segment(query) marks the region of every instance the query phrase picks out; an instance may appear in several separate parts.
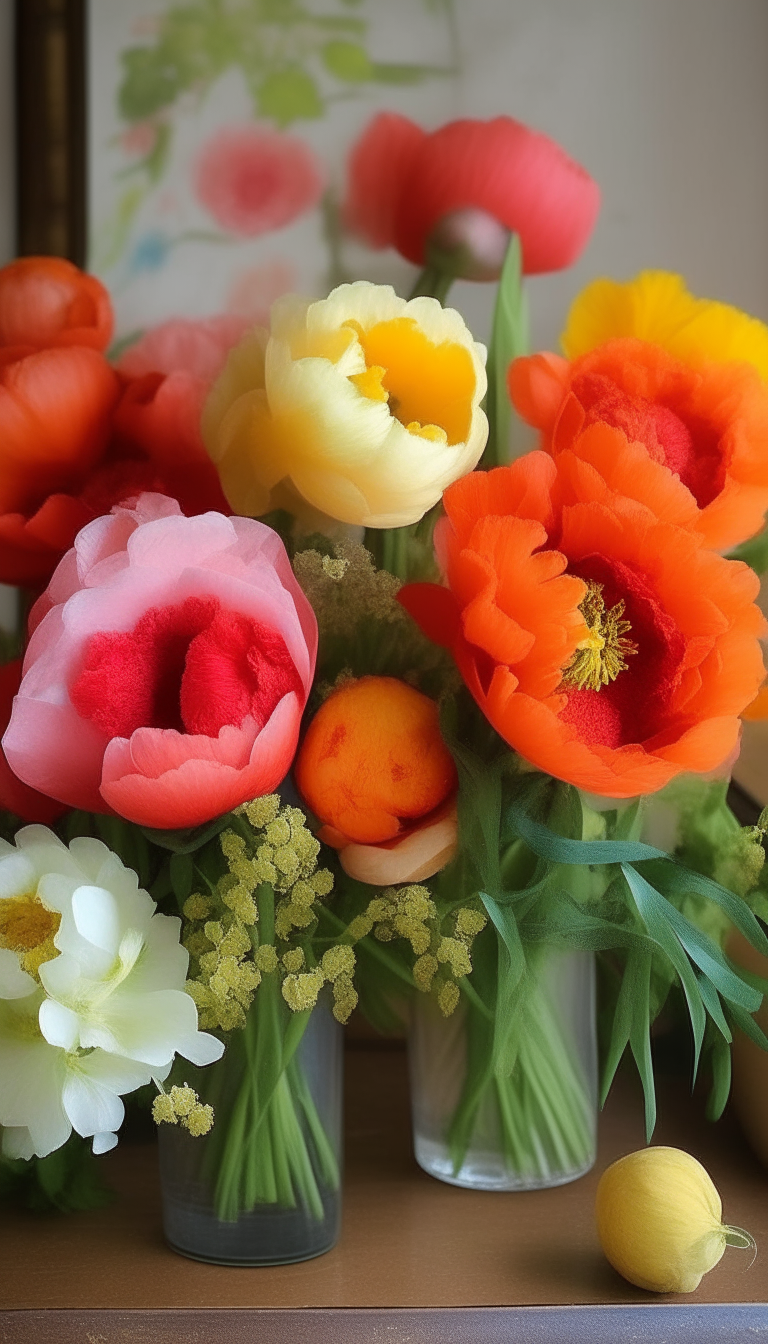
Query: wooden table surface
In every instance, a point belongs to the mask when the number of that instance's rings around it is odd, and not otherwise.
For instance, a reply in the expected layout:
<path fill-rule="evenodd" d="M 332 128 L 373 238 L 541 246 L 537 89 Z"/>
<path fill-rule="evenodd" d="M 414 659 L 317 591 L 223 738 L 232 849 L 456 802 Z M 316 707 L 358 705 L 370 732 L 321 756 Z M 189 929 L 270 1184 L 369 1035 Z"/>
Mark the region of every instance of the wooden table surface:
<path fill-rule="evenodd" d="M 447 1308 L 477 1309 L 492 1334 L 471 1333 L 467 1339 L 490 1339 L 504 1315 L 487 1309 L 597 1304 L 656 1305 L 637 1317 L 661 1322 L 658 1303 L 761 1305 L 748 1310 L 748 1339 L 768 1339 L 768 1175 L 757 1164 L 730 1120 L 709 1126 L 689 1099 L 685 1083 L 667 1079 L 660 1090 L 660 1121 L 655 1141 L 687 1148 L 705 1164 L 723 1194 L 724 1220 L 751 1230 L 760 1252 L 750 1269 L 750 1254 L 730 1249 L 692 1297 L 659 1299 L 627 1284 L 606 1263 L 597 1244 L 592 1211 L 599 1172 L 618 1156 L 643 1145 L 642 1106 L 633 1080 L 623 1078 L 601 1119 L 599 1160 L 592 1174 L 554 1190 L 512 1194 L 465 1191 L 445 1185 L 420 1172 L 411 1156 L 405 1055 L 402 1048 L 358 1047 L 347 1050 L 346 1176 L 342 1238 L 335 1249 L 323 1257 L 297 1265 L 254 1269 L 225 1268 L 188 1261 L 166 1248 L 162 1238 L 155 1144 L 125 1143 L 102 1160 L 120 1198 L 108 1209 L 65 1217 L 3 1211 L 0 1228 L 0 1341 L 112 1344 L 113 1340 L 160 1344 L 160 1340 L 299 1340 L 301 1332 L 283 1329 L 301 1308 L 306 1322 L 318 1315 L 325 1327 L 306 1339 L 347 1339 L 345 1331 L 325 1329 L 342 1308 L 349 1326 L 351 1309 L 415 1309 L 414 1319 L 435 1323 Z M 361 1326 L 349 1338 L 394 1341 L 459 1338 L 455 1334 L 367 1332 Z M 232 1334 L 232 1308 L 239 1308 L 257 1332 Z M 172 1323 L 194 1319 L 193 1333 L 174 1333 Z M 498 1339 L 539 1339 L 539 1334 L 498 1334 Z M 561 1324 L 552 1338 L 572 1338 Z M 214 1326 L 222 1319 L 230 1323 L 223 1334 Z M 363 1316 L 376 1322 L 385 1318 L 365 1310 Z M 579 1338 L 603 1338 L 592 1328 Z M 711 1335 L 729 1344 L 737 1335 Z"/>

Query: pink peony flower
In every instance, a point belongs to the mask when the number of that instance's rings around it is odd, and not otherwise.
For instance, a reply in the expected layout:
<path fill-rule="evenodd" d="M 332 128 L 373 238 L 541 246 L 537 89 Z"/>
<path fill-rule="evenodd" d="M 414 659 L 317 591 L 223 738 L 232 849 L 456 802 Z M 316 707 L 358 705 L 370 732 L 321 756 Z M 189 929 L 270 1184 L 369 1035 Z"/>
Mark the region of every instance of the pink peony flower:
<path fill-rule="evenodd" d="M 117 814 L 144 826 L 172 829 L 198 825 L 277 787 L 291 765 L 315 664 L 317 629 L 314 614 L 296 581 L 282 542 L 272 530 L 255 520 L 211 514 L 185 518 L 174 499 L 146 493 L 131 507 L 120 506 L 82 529 L 30 616 L 31 639 L 24 662 L 24 675 L 2 746 L 12 769 L 23 782 L 75 808 Z"/>
<path fill-rule="evenodd" d="M 201 151 L 196 164 L 195 189 L 199 200 L 221 226 L 243 237 L 253 237 L 282 228 L 315 206 L 323 190 L 324 182 L 320 168 L 311 150 L 303 141 L 291 136 L 250 126 L 224 128 L 211 138 Z"/>

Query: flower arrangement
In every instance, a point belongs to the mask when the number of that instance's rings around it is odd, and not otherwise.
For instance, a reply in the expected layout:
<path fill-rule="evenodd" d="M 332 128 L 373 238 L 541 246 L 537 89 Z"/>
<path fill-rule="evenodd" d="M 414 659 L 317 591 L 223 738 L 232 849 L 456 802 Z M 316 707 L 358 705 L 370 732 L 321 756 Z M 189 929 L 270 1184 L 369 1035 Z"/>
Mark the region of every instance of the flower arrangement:
<path fill-rule="evenodd" d="M 24 654 L 3 669 L 0 889 L 0 1124 L 6 1161 L 33 1161 L 89 1138 L 96 1153 L 114 1145 L 126 1094 L 151 1083 L 164 1154 L 167 1237 L 184 1253 L 241 1264 L 298 1258 L 328 1249 L 337 1234 L 340 1173 L 337 1028 L 358 1004 L 382 1029 L 410 1017 L 416 1158 L 431 1173 L 454 1183 L 505 1189 L 573 1180 L 595 1160 L 595 957 L 600 964 L 601 1095 L 628 1047 L 642 1076 L 649 1136 L 656 1118 L 650 1028 L 671 992 L 686 1004 L 696 1051 L 712 1071 L 711 1115 L 726 1104 L 733 1028 L 768 1048 L 754 1017 L 764 989 L 723 951 L 731 927 L 765 953 L 764 824 L 742 829 L 726 806 L 727 775 L 765 676 L 757 599 L 768 488 L 768 329 L 740 312 L 687 294 L 681 278 L 651 271 L 626 284 L 598 280 L 575 300 L 558 354 L 528 352 L 522 275 L 569 265 L 585 244 L 597 212 L 597 186 L 551 142 L 508 119 L 455 123 L 430 135 L 392 115 L 376 118 L 352 155 L 347 216 L 364 234 L 423 266 L 410 298 L 360 280 L 317 300 L 279 299 L 268 331 L 223 321 L 164 324 L 109 361 L 110 300 L 97 281 L 64 262 L 30 258 L 0 271 L 0 420 L 5 461 L 0 577 L 32 589 L 22 631 Z M 457 276 L 500 281 L 488 355 L 445 299 Z M 532 432 L 527 451 L 509 460 L 512 407 Z"/>

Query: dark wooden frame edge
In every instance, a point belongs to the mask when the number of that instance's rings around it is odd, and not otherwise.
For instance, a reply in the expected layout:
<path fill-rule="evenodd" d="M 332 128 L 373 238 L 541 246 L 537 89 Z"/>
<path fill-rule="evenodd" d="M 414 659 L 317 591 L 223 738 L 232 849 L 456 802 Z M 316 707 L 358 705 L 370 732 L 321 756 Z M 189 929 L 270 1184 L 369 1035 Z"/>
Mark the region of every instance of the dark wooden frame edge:
<path fill-rule="evenodd" d="M 17 254 L 22 255 L 49 254 L 64 256 L 82 266 L 85 262 L 87 242 L 87 183 L 86 0 L 15 0 L 16 99 Z"/>

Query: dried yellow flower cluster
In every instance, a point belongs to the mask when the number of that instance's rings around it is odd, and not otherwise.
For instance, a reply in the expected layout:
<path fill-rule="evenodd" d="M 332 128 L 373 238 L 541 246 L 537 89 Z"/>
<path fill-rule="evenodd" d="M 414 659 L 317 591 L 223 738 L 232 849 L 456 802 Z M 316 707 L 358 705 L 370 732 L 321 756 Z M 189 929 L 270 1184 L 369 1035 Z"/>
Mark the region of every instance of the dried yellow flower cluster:
<path fill-rule="evenodd" d="M 195 1137 L 199 1137 L 209 1132 L 214 1124 L 214 1112 L 212 1106 L 201 1103 L 197 1093 L 185 1083 L 183 1086 L 173 1086 L 168 1093 L 160 1092 L 154 1099 L 152 1110 L 153 1118 L 156 1124 L 164 1123 L 179 1124 Z"/>
<path fill-rule="evenodd" d="M 194 962 L 187 989 L 197 1006 L 201 1029 L 228 1031 L 245 1027 L 247 1013 L 264 975 L 281 975 L 283 997 L 293 1012 L 312 1008 L 324 983 L 332 985 L 335 1017 L 346 1022 L 358 999 L 352 981 L 356 957 L 350 946 L 327 949 L 319 965 L 307 965 L 307 952 L 299 946 L 279 952 L 276 943 L 289 941 L 297 931 L 300 938 L 316 921 L 315 903 L 331 893 L 334 879 L 329 870 L 316 867 L 320 844 L 306 827 L 306 819 L 301 809 L 281 804 L 276 794 L 245 804 L 237 813 L 244 821 L 243 831 L 227 830 L 220 835 L 220 846 L 228 868 L 208 896 L 195 891 L 186 901 L 182 911 L 189 924 L 184 943 Z M 274 907 L 274 934 L 260 942 L 258 892 L 265 887 L 282 897 Z"/>
<path fill-rule="evenodd" d="M 376 570 L 371 553 L 361 544 L 342 540 L 334 545 L 334 558 L 325 556 L 314 550 L 299 551 L 294 558 L 295 575 L 314 609 L 324 638 L 355 635 L 362 620 L 406 625 L 408 618 L 395 597 L 401 585 L 399 580 L 385 570 Z"/>
<path fill-rule="evenodd" d="M 446 935 L 442 930 L 436 906 L 427 888 L 417 884 L 396 889 L 390 887 L 371 901 L 365 911 L 350 923 L 348 933 L 354 942 L 371 933 L 378 941 L 388 942 L 400 937 L 408 940 L 416 957 L 413 967 L 414 982 L 419 990 L 426 993 L 435 992 L 439 1008 L 448 1017 L 458 1005 L 460 991 L 457 982 L 472 972 L 471 944 L 487 923 L 486 915 L 472 906 L 462 906 L 451 914 L 451 932 Z"/>

